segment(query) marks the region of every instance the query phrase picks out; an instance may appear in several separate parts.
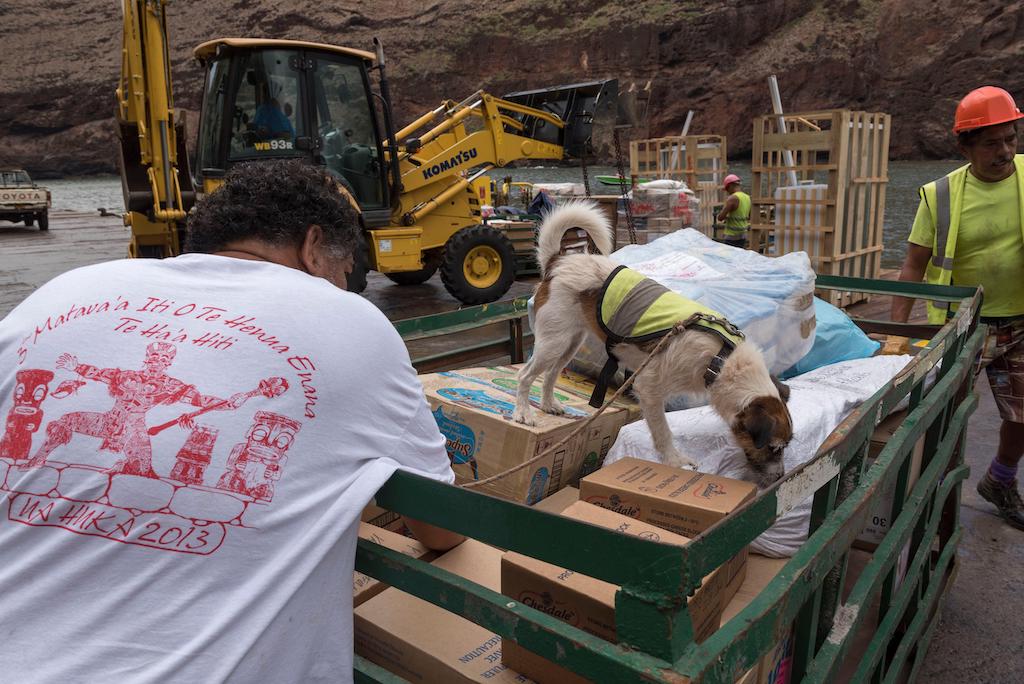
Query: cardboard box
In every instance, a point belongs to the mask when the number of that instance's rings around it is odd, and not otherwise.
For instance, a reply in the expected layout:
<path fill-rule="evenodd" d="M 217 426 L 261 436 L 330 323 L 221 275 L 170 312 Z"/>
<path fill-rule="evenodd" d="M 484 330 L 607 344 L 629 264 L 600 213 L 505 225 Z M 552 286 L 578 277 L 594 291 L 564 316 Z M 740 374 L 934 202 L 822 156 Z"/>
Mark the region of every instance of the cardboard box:
<path fill-rule="evenodd" d="M 360 523 L 358 533 L 359 538 L 368 540 L 417 559 L 428 560 L 433 557 L 434 553 L 417 540 L 365 523 Z M 361 572 L 355 572 L 353 578 L 353 607 L 359 606 L 385 589 L 389 586 Z"/>
<path fill-rule="evenodd" d="M 779 559 L 769 558 L 756 554 L 750 554 L 747 561 L 745 578 L 732 600 L 726 605 L 720 621 L 723 626 L 749 604 L 755 597 L 759 595 L 789 560 L 788 558 Z M 792 662 L 793 648 L 791 631 L 786 637 L 772 647 L 765 655 L 760 658 L 757 664 L 737 680 L 737 684 L 788 684 Z"/>
<path fill-rule="evenodd" d="M 536 410 L 537 425 L 527 426 L 512 422 L 517 384 L 516 369 L 511 367 L 465 369 L 419 376 L 440 430 L 445 436 L 457 483 L 467 483 L 504 472 L 557 444 L 577 428 L 580 419 L 590 416 L 595 410 L 583 399 L 568 391 L 556 389 L 556 396 L 566 408 L 566 416 L 555 416 Z M 630 412 L 619 406 L 612 406 L 567 444 L 538 462 L 486 487 L 481 491 L 522 503 L 533 503 L 578 480 L 581 474 L 598 468 L 620 429 L 630 418 Z M 536 408 L 539 404 L 541 381 L 534 386 L 533 399 Z"/>
<path fill-rule="evenodd" d="M 406 534 L 407 530 L 399 513 L 387 510 L 376 505 L 375 502 L 371 502 L 363 510 L 360 518 L 362 522 L 399 534 Z"/>
<path fill-rule="evenodd" d="M 648 218 L 648 228 L 666 234 L 682 229 L 684 225 L 682 217 L 658 218 Z"/>
<path fill-rule="evenodd" d="M 560 514 L 568 507 L 579 500 L 579 490 L 573 486 L 568 486 L 550 496 L 545 498 L 533 505 L 534 509 L 554 514 Z"/>
<path fill-rule="evenodd" d="M 594 380 L 586 375 L 566 368 L 561 371 L 556 382 L 556 389 L 567 392 L 585 401 L 589 402 L 595 387 Z M 642 417 L 642 412 L 638 402 L 627 396 L 628 392 L 614 401 L 613 405 L 626 411 L 628 415 L 627 423 L 637 420 Z M 607 402 L 614 394 L 617 388 L 610 388 L 606 392 L 603 402 Z M 523 364 L 502 367 L 518 373 Z"/>
<path fill-rule="evenodd" d="M 605 215 L 613 229 L 617 227 L 617 210 L 618 202 L 622 196 L 618 194 L 610 195 L 591 195 L 590 199 L 598 203 L 598 206 Z"/>
<path fill-rule="evenodd" d="M 876 498 L 867 518 L 864 529 L 855 542 L 856 547 L 872 551 L 882 542 L 891 525 L 891 516 L 895 490 L 895 483 L 891 488 L 880 493 Z M 900 411 L 890 415 L 877 426 L 871 438 L 865 466 L 867 468 L 873 465 L 878 456 L 906 417 L 906 411 Z M 922 436 L 914 446 L 910 456 L 911 463 L 908 475 L 907 492 L 911 490 L 920 475 L 924 448 L 924 437 Z"/>
<path fill-rule="evenodd" d="M 721 622 L 723 626 L 758 596 L 790 559 L 774 559 L 750 553 L 747 565 L 746 579 L 723 612 Z M 736 684 L 785 684 L 789 682 L 793 655 L 792 632 L 759 660 L 758 664 L 738 680 Z M 859 664 L 860 658 L 874 636 L 879 607 L 878 595 L 867 608 L 863 620 L 854 635 L 852 643 L 836 677 L 836 684 L 842 684 L 851 680 Z M 845 601 L 872 556 L 869 552 L 852 548 L 849 555 L 845 582 L 842 595 Z M 900 578 L 906 571 L 906 554 L 900 556 L 898 575 Z"/>
<path fill-rule="evenodd" d="M 735 684 L 757 684 L 757 674 L 758 676 L 757 668 L 753 668 L 741 677 Z"/>
<path fill-rule="evenodd" d="M 681 190 L 673 190 L 661 188 L 646 188 L 638 185 L 633 191 L 633 198 L 630 202 L 630 211 L 634 217 L 672 219 L 680 219 L 682 227 L 692 225 L 694 217 L 700 213 L 700 200 L 692 194 Z M 619 216 L 625 213 L 624 200 L 620 200 L 618 210 Z"/>
<path fill-rule="evenodd" d="M 585 477 L 580 484 L 580 499 L 601 506 L 691 538 L 698 535 L 755 496 L 757 489 L 752 483 L 720 476 L 685 470 L 633 458 L 625 458 Z"/>
<path fill-rule="evenodd" d="M 645 245 L 662 236 L 662 232 L 658 230 L 646 228 L 647 224 L 645 221 L 642 228 L 638 223 L 635 228 L 636 241 L 635 244 L 641 245 Z M 616 234 L 616 246 L 620 247 L 631 244 L 631 239 L 627 228 L 618 228 Z M 620 221 L 620 225 L 626 223 L 624 218 Z"/>
<path fill-rule="evenodd" d="M 501 559 L 501 592 L 526 605 L 535 608 L 606 640 L 616 644 L 615 605 L 616 585 L 510 551 Z M 701 642 L 718 628 L 722 610 L 732 597 L 730 590 L 735 591 L 743 581 L 747 555 L 745 551 L 704 578 L 701 586 L 689 600 L 688 606 L 691 613 L 696 641 Z M 682 536 L 581 501 L 571 505 L 562 512 L 563 516 L 626 533 L 665 543 L 684 545 L 690 540 Z M 503 649 L 503 662 L 511 668 L 542 682 L 575 682 L 584 680 L 552 662 L 543 659 L 510 641 Z"/>
<path fill-rule="evenodd" d="M 497 682 L 502 684 L 527 683 L 532 681 L 501 663 L 502 640 L 499 636 L 455 614 L 391 587 L 354 610 L 355 653 L 412 682 L 462 683 Z M 502 551 L 468 538 L 461 544 L 438 558 L 434 564 L 495 591 L 499 590 Z"/>
<path fill-rule="evenodd" d="M 537 224 L 532 221 L 525 221 L 505 219 L 490 219 L 487 224 L 503 232 L 512 241 L 515 253 L 532 253 L 536 248 L 536 232 Z"/>

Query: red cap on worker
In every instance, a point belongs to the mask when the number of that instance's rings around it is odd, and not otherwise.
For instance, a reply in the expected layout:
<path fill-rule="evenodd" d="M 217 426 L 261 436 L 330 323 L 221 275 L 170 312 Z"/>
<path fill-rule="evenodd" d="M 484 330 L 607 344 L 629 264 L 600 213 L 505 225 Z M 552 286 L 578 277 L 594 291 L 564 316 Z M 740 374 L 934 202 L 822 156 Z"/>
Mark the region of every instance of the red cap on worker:
<path fill-rule="evenodd" d="M 970 92 L 961 100 L 956 109 L 953 133 L 957 134 L 978 128 L 1007 123 L 1023 118 L 1024 116 L 1016 105 L 1012 97 L 1006 90 L 993 86 L 983 86 Z"/>
<path fill-rule="evenodd" d="M 730 174 L 725 177 L 722 188 L 727 190 L 728 186 L 732 184 L 741 182 L 741 178 L 735 174 Z"/>

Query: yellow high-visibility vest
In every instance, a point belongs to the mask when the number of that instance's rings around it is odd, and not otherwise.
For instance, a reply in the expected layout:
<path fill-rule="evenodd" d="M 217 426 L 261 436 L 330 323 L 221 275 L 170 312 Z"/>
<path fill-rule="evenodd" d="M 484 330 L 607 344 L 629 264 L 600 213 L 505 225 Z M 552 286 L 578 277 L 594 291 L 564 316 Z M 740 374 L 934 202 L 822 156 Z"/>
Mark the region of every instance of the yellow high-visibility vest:
<path fill-rule="evenodd" d="M 935 230 L 935 241 L 932 247 L 932 256 L 926 269 L 926 280 L 929 284 L 950 285 L 955 261 L 956 244 L 969 165 L 956 169 L 938 180 L 925 184 L 918 192 L 927 205 Z M 1022 233 L 1024 233 L 1024 155 L 1015 155 L 1014 161 L 1018 191 L 1018 200 Z M 928 302 L 928 323 L 945 324 L 950 308 L 950 302 Z"/>
<path fill-rule="evenodd" d="M 725 221 L 725 232 L 726 236 L 734 238 L 743 236 L 750 226 L 751 198 L 746 192 L 738 191 L 732 194 L 738 199 L 738 207 L 728 215 Z"/>

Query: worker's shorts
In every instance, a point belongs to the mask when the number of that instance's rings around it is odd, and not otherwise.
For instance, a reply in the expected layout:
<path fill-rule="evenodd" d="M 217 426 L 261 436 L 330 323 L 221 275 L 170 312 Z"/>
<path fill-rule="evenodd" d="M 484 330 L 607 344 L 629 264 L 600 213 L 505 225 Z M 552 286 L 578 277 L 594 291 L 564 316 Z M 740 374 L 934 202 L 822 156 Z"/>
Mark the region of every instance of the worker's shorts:
<path fill-rule="evenodd" d="M 981 319 L 989 328 L 981 358 L 981 365 L 985 369 L 1001 418 L 1006 421 L 1024 424 L 1024 316 L 1007 319 Z"/>

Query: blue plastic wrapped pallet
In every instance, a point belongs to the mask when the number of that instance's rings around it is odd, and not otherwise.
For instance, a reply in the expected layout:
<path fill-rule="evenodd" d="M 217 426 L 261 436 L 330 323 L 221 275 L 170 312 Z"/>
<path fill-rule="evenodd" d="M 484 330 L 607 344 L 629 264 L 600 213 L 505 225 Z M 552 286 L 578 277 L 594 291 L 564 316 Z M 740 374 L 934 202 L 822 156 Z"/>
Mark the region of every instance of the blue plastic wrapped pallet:
<path fill-rule="evenodd" d="M 652 278 L 670 289 L 719 311 L 745 332 L 746 336 L 762 350 L 770 370 L 776 374 L 789 368 L 803 358 L 812 347 L 815 332 L 814 291 L 815 276 L 806 254 L 799 252 L 773 258 L 714 242 L 694 229 L 684 229 L 665 236 L 645 245 L 629 245 L 613 253 L 611 258 Z M 595 377 L 607 358 L 604 349 L 593 339 L 588 339 L 572 364 L 573 369 Z"/>

